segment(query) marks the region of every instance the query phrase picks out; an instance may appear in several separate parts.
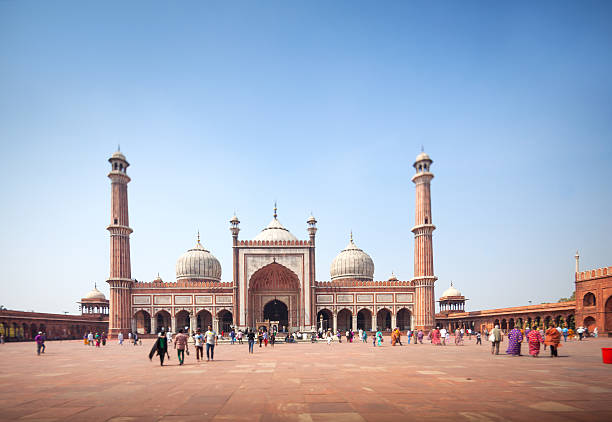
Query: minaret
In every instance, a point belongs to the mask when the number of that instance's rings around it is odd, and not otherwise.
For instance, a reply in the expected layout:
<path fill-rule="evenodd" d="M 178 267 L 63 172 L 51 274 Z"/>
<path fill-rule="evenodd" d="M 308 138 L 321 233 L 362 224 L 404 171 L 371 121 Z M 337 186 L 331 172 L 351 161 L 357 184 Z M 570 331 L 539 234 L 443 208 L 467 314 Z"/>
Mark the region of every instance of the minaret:
<path fill-rule="evenodd" d="M 411 230 L 415 235 L 414 260 L 414 276 L 413 281 L 415 285 L 414 313 L 416 329 L 428 330 L 434 327 L 435 321 L 435 309 L 434 286 L 437 277 L 434 276 L 432 234 L 436 227 L 432 223 L 430 188 L 430 183 L 434 176 L 430 171 L 430 166 L 433 162 L 426 153 L 421 152 L 413 165 L 417 172 L 411 179 L 416 184 L 415 225 Z"/>
<path fill-rule="evenodd" d="M 310 317 L 311 321 L 306 321 L 306 325 L 310 325 L 315 330 L 317 325 L 316 317 L 317 313 L 315 303 L 315 285 L 314 281 L 316 277 L 315 256 L 315 236 L 318 228 L 316 227 L 317 221 L 311 212 L 310 216 L 307 220 L 307 230 L 309 234 L 310 243 L 309 252 L 309 270 L 310 274 L 309 279 L 311 282 L 310 286 L 311 288 L 309 293 L 310 297 Z"/>
<path fill-rule="evenodd" d="M 240 229 L 239 227 L 240 221 L 234 212 L 234 215 L 230 221 L 230 231 L 232 235 L 233 259 L 233 287 L 234 291 L 233 310 L 233 314 L 235 319 L 234 324 L 241 324 L 239 312 L 240 306 L 239 276 L 239 258 L 238 237 Z"/>
<path fill-rule="evenodd" d="M 107 281 L 110 287 L 109 336 L 114 336 L 121 332 L 125 335 L 131 330 L 131 290 L 132 282 L 131 275 L 130 248 L 129 237 L 133 230 L 129 227 L 127 185 L 130 181 L 126 171 L 129 164 L 123 154 L 118 150 L 109 159 L 111 170 L 108 176 L 111 180 L 111 221 L 107 229 L 110 233 L 110 275 Z"/>
<path fill-rule="evenodd" d="M 575 256 L 575 273 L 577 274 L 579 271 L 579 253 L 577 249 Z"/>

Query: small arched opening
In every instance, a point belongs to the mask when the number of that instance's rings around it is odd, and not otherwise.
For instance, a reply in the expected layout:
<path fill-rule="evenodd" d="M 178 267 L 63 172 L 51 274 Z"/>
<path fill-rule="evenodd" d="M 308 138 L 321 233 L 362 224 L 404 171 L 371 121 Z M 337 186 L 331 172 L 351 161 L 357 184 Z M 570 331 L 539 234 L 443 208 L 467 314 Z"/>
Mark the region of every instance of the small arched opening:
<path fill-rule="evenodd" d="M 366 309 L 362 309 L 358 311 L 357 316 L 357 329 L 360 329 L 366 331 L 371 331 L 372 329 L 372 314 L 370 310 Z"/>
<path fill-rule="evenodd" d="M 352 312 L 347 309 L 343 309 L 338 312 L 337 319 L 337 328 L 342 332 L 352 329 Z"/>
<path fill-rule="evenodd" d="M 390 331 L 391 329 L 391 313 L 388 309 L 384 308 L 378 311 L 377 316 L 377 329 L 379 330 L 386 331 Z"/>

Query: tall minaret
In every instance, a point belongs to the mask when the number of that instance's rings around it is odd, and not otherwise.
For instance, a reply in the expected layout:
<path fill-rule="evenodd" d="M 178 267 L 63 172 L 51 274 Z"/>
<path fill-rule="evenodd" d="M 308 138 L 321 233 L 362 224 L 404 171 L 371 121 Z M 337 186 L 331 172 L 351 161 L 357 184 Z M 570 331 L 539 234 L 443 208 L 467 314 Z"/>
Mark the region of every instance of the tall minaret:
<path fill-rule="evenodd" d="M 575 273 L 577 274 L 579 271 L 579 253 L 577 249 L 575 256 Z"/>
<path fill-rule="evenodd" d="M 431 330 L 435 323 L 435 309 L 434 286 L 437 277 L 434 276 L 432 234 L 436 227 L 432 223 L 430 188 L 430 183 L 434 176 L 430 171 L 430 166 L 433 162 L 426 153 L 421 152 L 413 165 L 417 173 L 411 178 L 416 186 L 416 208 L 415 226 L 411 229 L 415 236 L 414 259 L 414 278 L 415 290 L 414 309 L 415 325 L 417 329 Z"/>
<path fill-rule="evenodd" d="M 131 275 L 130 248 L 129 237 L 133 230 L 129 227 L 127 185 L 131 180 L 125 172 L 129 164 L 123 154 L 118 150 L 108 160 L 111 164 L 111 170 L 108 176 L 111 180 L 111 221 L 107 229 L 110 233 L 110 275 L 107 281 L 110 286 L 109 336 L 114 336 L 121 332 L 125 335 L 131 330 L 131 290 L 132 282 Z"/>
<path fill-rule="evenodd" d="M 239 258 L 238 237 L 240 229 L 239 227 L 240 221 L 234 212 L 234 215 L 230 221 L 230 231 L 232 235 L 233 259 L 233 284 L 234 294 L 233 306 L 234 324 L 241 324 L 239 311 L 240 307 L 239 273 Z"/>

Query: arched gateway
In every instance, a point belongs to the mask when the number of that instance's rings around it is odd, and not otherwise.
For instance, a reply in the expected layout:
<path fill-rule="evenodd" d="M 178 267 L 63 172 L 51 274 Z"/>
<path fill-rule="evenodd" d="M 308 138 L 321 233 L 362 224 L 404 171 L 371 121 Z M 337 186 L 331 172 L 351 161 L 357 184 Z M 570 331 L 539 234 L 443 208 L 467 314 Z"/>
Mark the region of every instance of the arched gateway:
<path fill-rule="evenodd" d="M 257 270 L 252 276 L 249 282 L 249 296 L 251 313 L 246 317 L 251 319 L 251 326 L 270 321 L 278 322 L 278 331 L 285 331 L 294 329 L 300 326 L 298 319 L 298 308 L 300 293 L 300 284 L 297 276 L 293 271 L 278 263 L 274 262 Z"/>

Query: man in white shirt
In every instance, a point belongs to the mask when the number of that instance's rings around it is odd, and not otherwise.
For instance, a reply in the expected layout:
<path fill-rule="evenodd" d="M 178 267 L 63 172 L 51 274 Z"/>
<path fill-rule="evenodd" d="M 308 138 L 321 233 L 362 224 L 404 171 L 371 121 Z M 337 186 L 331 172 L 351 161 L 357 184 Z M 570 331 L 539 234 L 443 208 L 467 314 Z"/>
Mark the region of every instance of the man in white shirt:
<path fill-rule="evenodd" d="M 212 360 L 214 360 L 214 348 L 217 343 L 217 337 L 216 333 L 212 330 L 212 326 L 210 325 L 209 324 L 208 329 L 204 335 L 206 343 L 206 349 L 207 361 Z"/>
<path fill-rule="evenodd" d="M 444 328 L 443 327 L 440 331 L 441 338 L 442 342 L 442 345 L 445 346 L 446 344 L 446 336 L 447 330 Z"/>

